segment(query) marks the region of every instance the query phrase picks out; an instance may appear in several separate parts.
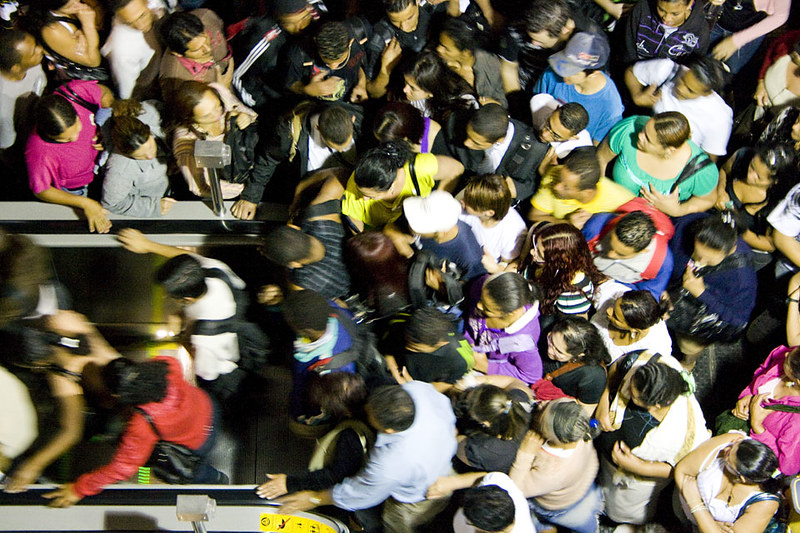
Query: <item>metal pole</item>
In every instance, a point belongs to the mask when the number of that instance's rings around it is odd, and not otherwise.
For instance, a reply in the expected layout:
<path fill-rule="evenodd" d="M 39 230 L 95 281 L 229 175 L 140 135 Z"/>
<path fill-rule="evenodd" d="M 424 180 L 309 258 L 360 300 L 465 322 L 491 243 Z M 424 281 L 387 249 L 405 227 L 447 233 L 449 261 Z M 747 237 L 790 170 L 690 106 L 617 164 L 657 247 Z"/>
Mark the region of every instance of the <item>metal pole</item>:
<path fill-rule="evenodd" d="M 209 183 L 211 192 L 212 210 L 217 217 L 225 217 L 225 209 L 219 176 L 216 168 L 206 168 L 209 176 Z"/>

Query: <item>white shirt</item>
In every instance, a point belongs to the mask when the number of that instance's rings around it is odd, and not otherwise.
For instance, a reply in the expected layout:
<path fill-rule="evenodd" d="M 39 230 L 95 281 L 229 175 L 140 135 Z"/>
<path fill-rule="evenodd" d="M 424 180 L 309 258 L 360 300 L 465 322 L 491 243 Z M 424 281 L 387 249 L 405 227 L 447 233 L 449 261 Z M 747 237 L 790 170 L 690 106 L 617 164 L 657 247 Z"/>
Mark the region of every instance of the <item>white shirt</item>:
<path fill-rule="evenodd" d="M 708 153 L 714 155 L 725 155 L 732 128 L 733 111 L 717 93 L 713 92 L 709 95 L 687 100 L 678 99 L 673 92 L 677 75 L 672 78 L 676 63 L 669 59 L 653 59 L 637 62 L 633 67 L 633 74 L 641 84 L 647 86 L 652 85 L 661 86 L 661 99 L 652 107 L 655 113 L 674 111 L 682 113 L 690 123 L 692 140 Z"/>
<path fill-rule="evenodd" d="M 24 78 L 18 81 L 10 80 L 0 75 L 0 149 L 4 149 L 13 145 L 16 139 L 15 118 L 24 122 L 32 120 L 30 114 L 31 104 L 35 100 L 34 96 L 41 96 L 47 83 L 46 76 L 40 64 L 27 70 Z M 19 105 L 24 107 L 18 109 Z M 18 116 L 20 114 L 26 116 Z"/>
<path fill-rule="evenodd" d="M 514 260 L 518 257 L 527 232 L 526 224 L 518 212 L 512 208 L 494 227 L 488 228 L 483 225 L 478 217 L 464 212 L 458 218 L 469 225 L 479 244 L 497 261 L 504 259 Z"/>
<path fill-rule="evenodd" d="M 307 172 L 311 172 L 322 168 L 326 163 L 330 157 L 338 153 L 337 151 L 327 146 L 323 141 L 317 126 L 319 119 L 319 114 L 310 118 L 310 129 L 308 139 L 308 151 Z M 351 142 L 344 152 L 348 152 L 354 145 L 354 140 L 351 138 Z"/>
<path fill-rule="evenodd" d="M 114 19 L 111 31 L 105 43 L 100 51 L 103 56 L 108 58 L 113 78 L 118 88 L 119 97 L 123 99 L 130 98 L 140 74 L 150 63 L 155 51 L 147 42 L 142 32 L 133 28 Z M 159 0 L 149 0 L 148 7 L 152 10 L 166 10 L 165 4 Z"/>
<path fill-rule="evenodd" d="M 779 232 L 787 236 L 796 238 L 800 237 L 800 184 L 796 184 L 787 195 L 774 209 L 767 217 L 767 221 Z"/>
<path fill-rule="evenodd" d="M 535 533 L 536 531 L 531 517 L 531 513 L 527 501 L 522 492 L 510 478 L 508 475 L 498 472 L 491 472 L 484 476 L 478 486 L 489 486 L 494 485 L 499 487 L 507 492 L 513 501 L 515 509 L 515 518 L 513 527 L 510 533 Z M 453 528 L 455 533 L 475 533 L 479 530 L 468 523 L 461 507 L 456 513 L 453 520 Z"/>
<path fill-rule="evenodd" d="M 533 96 L 529 103 L 532 116 L 532 125 L 536 131 L 542 131 L 551 114 L 557 109 L 563 105 L 551 95 L 547 93 L 541 93 Z M 558 158 L 562 158 L 569 154 L 575 148 L 594 145 L 590 134 L 585 128 L 577 134 L 577 138 L 564 141 L 556 141 L 549 143 L 554 150 Z"/>
<path fill-rule="evenodd" d="M 513 122 L 509 121 L 505 136 L 502 141 L 499 141 L 488 148 L 484 150 L 484 158 L 478 166 L 478 174 L 485 174 L 494 173 L 499 166 L 513 138 L 514 130 Z"/>

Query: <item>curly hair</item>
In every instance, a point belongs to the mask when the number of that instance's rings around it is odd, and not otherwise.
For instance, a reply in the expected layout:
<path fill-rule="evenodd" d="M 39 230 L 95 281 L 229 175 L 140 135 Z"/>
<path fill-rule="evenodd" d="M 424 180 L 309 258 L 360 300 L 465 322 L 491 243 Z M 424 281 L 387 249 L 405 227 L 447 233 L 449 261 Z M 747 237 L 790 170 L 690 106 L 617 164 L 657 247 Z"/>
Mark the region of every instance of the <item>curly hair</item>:
<path fill-rule="evenodd" d="M 595 287 L 607 279 L 595 266 L 586 241 L 580 230 L 569 224 L 548 224 L 540 230 L 534 232 L 532 238 L 541 243 L 541 253 L 545 260 L 536 276 L 537 283 L 543 288 L 544 296 L 541 302 L 542 314 L 551 314 L 555 312 L 555 303 L 561 294 L 567 292 L 574 292 L 575 288 L 573 282 L 578 273 L 582 273 L 587 276 Z"/>

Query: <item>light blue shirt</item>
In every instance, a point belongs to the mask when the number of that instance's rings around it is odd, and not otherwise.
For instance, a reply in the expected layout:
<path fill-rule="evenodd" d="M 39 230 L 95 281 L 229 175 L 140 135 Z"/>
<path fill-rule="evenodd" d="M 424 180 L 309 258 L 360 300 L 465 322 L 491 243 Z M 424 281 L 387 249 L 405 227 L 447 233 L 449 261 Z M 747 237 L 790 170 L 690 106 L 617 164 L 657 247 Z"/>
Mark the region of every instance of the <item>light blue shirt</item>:
<path fill-rule="evenodd" d="M 414 422 L 407 430 L 394 434 L 379 433 L 366 465 L 356 476 L 347 478 L 333 488 L 332 494 L 334 502 L 338 507 L 348 510 L 366 509 L 377 505 L 390 497 L 402 503 L 415 503 L 425 500 L 428 487 L 438 478 L 451 473 L 451 459 L 456 454 L 457 444 L 455 433 L 455 417 L 449 400 L 428 383 L 415 381 L 402 385 L 403 389 L 412 397 L 416 409 Z"/>

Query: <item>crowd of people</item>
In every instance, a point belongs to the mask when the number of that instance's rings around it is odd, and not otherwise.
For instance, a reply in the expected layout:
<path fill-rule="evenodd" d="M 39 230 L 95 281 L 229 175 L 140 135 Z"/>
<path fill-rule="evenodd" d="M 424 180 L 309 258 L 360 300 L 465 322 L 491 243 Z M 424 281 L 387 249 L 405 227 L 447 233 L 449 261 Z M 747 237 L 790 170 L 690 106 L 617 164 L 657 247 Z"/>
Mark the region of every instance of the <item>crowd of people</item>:
<path fill-rule="evenodd" d="M 155 476 L 166 482 L 229 483 L 209 461 L 218 433 L 244 392 L 275 361 L 291 366 L 290 426 L 297 434 L 321 438 L 307 472 L 271 472 L 255 492 L 292 513 L 330 504 L 351 514 L 365 531 L 417 531 L 449 512 L 455 532 L 599 531 L 600 526 L 630 532 L 674 511 L 676 525 L 702 532 L 779 530 L 785 481 L 800 472 L 800 31 L 790 28 L 791 0 L 385 0 L 375 5 L 355 0 L 272 0 L 262 3 L 191 0 L 3 0 L 0 36 L 0 157 L 8 171 L 0 200 L 34 199 L 75 208 L 95 233 L 114 231 L 112 219 L 162 217 L 178 202 L 198 201 L 219 191 L 239 220 L 258 220 L 262 201 L 290 205 L 290 221 L 263 234 L 260 252 L 281 277 L 273 284 L 252 288 L 224 262 L 156 242 L 132 227 L 117 232 L 128 251 L 164 257 L 154 280 L 179 309 L 172 327 L 191 357 L 135 361 L 120 355 L 85 317 L 72 311 L 69 296 L 50 268 L 47 253 L 23 236 L 0 232 L 0 325 L 4 414 L 0 422 L 0 465 L 9 492 L 24 491 L 90 430 L 86 409 L 121 415 L 117 451 L 107 465 L 82 474 L 46 496 L 54 507 L 70 506 L 151 464 Z M 745 347 L 745 362 L 719 373 L 701 371 L 720 345 Z M 202 142 L 229 149 L 232 160 L 216 173 L 205 168 Z M 182 470 L 158 461 L 180 449 Z"/>

